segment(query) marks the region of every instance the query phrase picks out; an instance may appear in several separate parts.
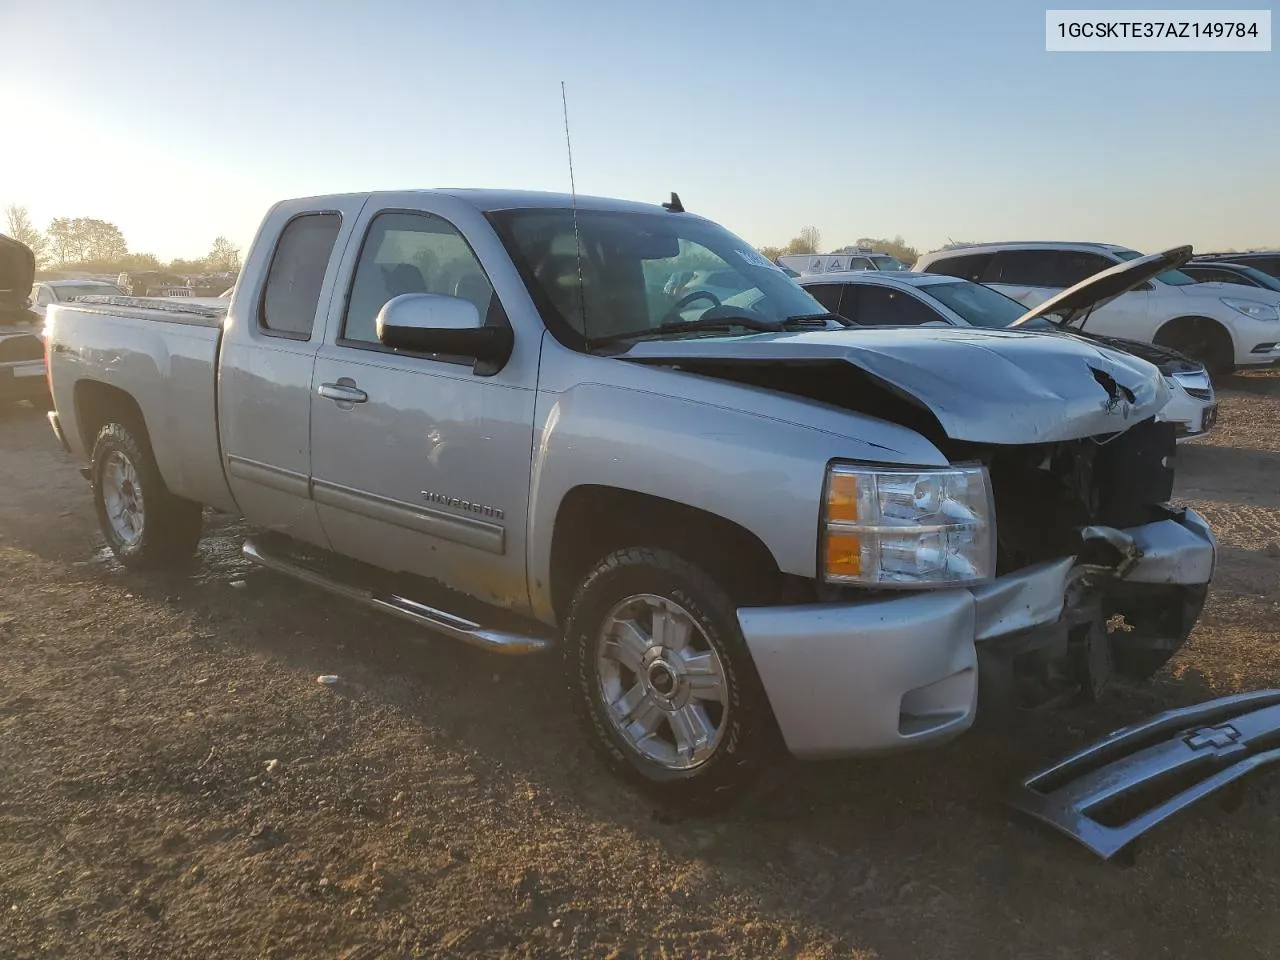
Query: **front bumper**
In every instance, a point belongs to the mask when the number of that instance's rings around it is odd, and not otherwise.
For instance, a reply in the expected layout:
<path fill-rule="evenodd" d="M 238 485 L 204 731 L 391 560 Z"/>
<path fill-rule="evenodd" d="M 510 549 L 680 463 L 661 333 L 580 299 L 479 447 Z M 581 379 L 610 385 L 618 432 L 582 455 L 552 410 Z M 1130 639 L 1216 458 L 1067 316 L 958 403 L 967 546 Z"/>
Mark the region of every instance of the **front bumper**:
<path fill-rule="evenodd" d="M 1023 569 L 978 587 L 929 591 L 860 603 L 836 603 L 738 609 L 738 620 L 788 749 L 799 758 L 821 758 L 872 754 L 939 744 L 966 732 L 975 720 L 978 704 L 980 648 L 1055 626 L 1063 618 L 1065 594 L 1081 567 L 1073 556 Z M 1216 543 L 1206 523 L 1189 508 L 1176 517 L 1120 531 L 1091 530 L 1118 535 L 1108 540 L 1125 546 L 1115 575 L 1125 583 L 1168 587 L 1173 591 L 1210 582 L 1216 561 Z"/>
<path fill-rule="evenodd" d="M 1170 387 L 1170 400 L 1158 415 L 1156 419 L 1173 423 L 1177 442 L 1202 437 L 1217 423 L 1218 405 L 1207 376 L 1203 380 L 1203 387 L 1197 380 L 1196 385 L 1201 396 L 1194 395 L 1184 388 L 1184 384 L 1170 378 L 1165 378 Z"/>
<path fill-rule="evenodd" d="M 1270 329 L 1268 338 L 1255 344 L 1246 353 L 1237 356 L 1237 366 L 1264 366 L 1276 364 L 1280 364 L 1280 340 L 1277 336 L 1280 331 Z"/>

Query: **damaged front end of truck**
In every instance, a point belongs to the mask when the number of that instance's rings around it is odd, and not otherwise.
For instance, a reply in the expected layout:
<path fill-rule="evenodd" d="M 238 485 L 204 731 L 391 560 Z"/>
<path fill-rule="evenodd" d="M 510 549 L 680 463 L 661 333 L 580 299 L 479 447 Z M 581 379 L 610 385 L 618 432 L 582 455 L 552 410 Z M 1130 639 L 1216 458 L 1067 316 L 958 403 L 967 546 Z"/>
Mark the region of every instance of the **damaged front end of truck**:
<path fill-rule="evenodd" d="M 973 600 L 980 713 L 1095 698 L 1113 675 L 1143 680 L 1154 673 L 1182 646 L 1200 614 L 1215 564 L 1217 546 L 1207 525 L 1193 510 L 1171 506 L 1176 448 L 1174 425 L 1156 419 L 1170 394 L 1157 367 L 1136 356 L 1058 331 L 873 328 L 637 344 L 627 358 L 814 400 L 898 423 L 923 435 L 953 466 L 981 465 L 989 476 L 995 511 L 996 571 L 990 582 L 966 588 Z M 1064 292 L 1027 315 L 1073 317 L 1184 261 L 1192 251 L 1180 248 L 1122 264 Z M 911 615 L 912 598 L 897 590 L 870 597 L 865 591 L 826 599 L 875 602 L 875 618 Z"/>

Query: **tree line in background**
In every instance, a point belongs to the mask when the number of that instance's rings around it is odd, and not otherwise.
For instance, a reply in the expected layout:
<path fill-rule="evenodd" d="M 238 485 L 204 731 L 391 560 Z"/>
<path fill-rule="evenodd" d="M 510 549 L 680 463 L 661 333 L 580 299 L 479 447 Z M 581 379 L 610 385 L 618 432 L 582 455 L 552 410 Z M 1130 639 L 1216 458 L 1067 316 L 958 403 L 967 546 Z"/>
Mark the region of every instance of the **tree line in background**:
<path fill-rule="evenodd" d="M 902 236 L 898 235 L 891 239 L 879 238 L 860 238 L 854 244 L 827 251 L 820 250 L 821 232 L 814 226 L 805 226 L 784 247 L 764 246 L 759 248 L 760 253 L 772 260 L 782 255 L 825 253 L 837 254 L 854 252 L 859 249 L 869 249 L 875 252 L 892 255 L 908 266 L 913 265 L 919 256 L 919 251 L 906 243 Z"/>
<path fill-rule="evenodd" d="M 176 274 L 238 273 L 241 266 L 240 250 L 225 237 L 217 237 L 206 257 L 194 260 L 175 259 L 165 263 L 151 253 L 131 253 L 119 227 L 111 222 L 85 217 L 54 218 L 44 232 L 35 227 L 25 207 L 13 203 L 5 209 L 9 236 L 28 246 L 35 254 L 37 270 L 73 270 L 105 274 L 151 270 L 164 270 Z"/>

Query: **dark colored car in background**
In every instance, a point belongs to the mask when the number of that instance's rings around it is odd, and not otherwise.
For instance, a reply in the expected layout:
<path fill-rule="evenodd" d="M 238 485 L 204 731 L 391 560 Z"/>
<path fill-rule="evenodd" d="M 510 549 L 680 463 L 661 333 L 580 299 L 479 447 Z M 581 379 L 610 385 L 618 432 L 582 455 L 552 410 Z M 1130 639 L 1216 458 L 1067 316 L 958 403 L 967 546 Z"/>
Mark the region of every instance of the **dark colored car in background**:
<path fill-rule="evenodd" d="M 1273 277 L 1280 278 L 1280 251 L 1251 251 L 1242 253 L 1214 253 L 1200 254 L 1195 257 L 1195 261 L 1200 263 L 1221 262 L 1227 262 L 1249 266 L 1261 271 Z"/>
<path fill-rule="evenodd" d="M 1257 268 L 1244 263 L 1210 260 L 1206 261 L 1192 260 L 1180 269 L 1198 282 L 1215 282 L 1228 283 L 1254 287 L 1276 291 L 1280 291 L 1280 279 Z"/>

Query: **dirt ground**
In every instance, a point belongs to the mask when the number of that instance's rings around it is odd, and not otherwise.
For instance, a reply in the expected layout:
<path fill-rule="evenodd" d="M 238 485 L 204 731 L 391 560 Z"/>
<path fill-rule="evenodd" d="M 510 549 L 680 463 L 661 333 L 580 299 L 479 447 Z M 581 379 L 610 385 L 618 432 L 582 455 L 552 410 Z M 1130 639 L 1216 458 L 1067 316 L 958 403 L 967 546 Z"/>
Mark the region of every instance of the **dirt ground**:
<path fill-rule="evenodd" d="M 1132 866 L 1103 863 L 1060 837 L 1033 827 L 997 802 L 997 791 L 1065 751 L 1158 709 L 1240 690 L 1280 686 L 1280 375 L 1263 373 L 1224 382 L 1222 422 L 1212 439 L 1180 449 L 1178 495 L 1206 514 L 1221 541 L 1221 563 L 1205 615 L 1184 652 L 1150 686 L 1112 689 L 1099 709 L 1032 716 L 1005 734 L 971 734 L 942 750 L 865 763 L 785 764 L 728 816 L 672 823 L 602 772 L 567 712 L 554 660 L 503 661 L 349 606 L 239 561 L 237 528 L 216 525 L 194 573 L 146 577 L 125 573 L 103 550 L 86 486 L 39 416 L 25 406 L 0 408 L 0 957 L 256 958 L 549 957 L 1280 957 L 1280 832 L 1271 777 L 1256 778 L 1234 813 L 1208 801 L 1151 832 Z"/>

